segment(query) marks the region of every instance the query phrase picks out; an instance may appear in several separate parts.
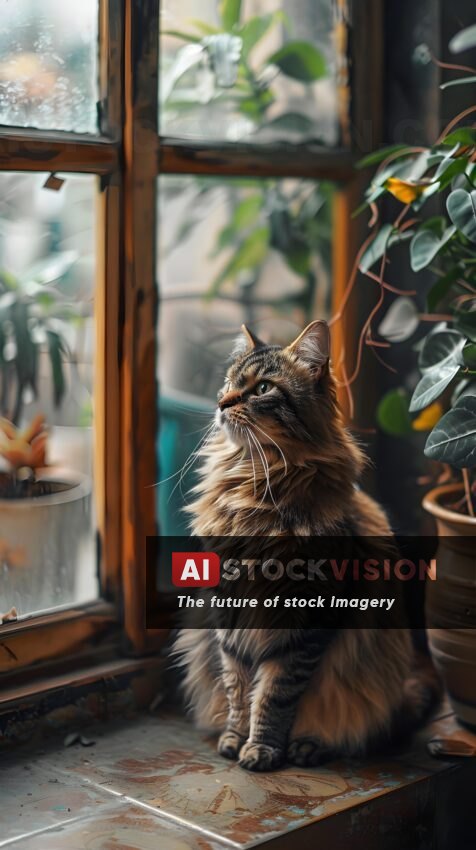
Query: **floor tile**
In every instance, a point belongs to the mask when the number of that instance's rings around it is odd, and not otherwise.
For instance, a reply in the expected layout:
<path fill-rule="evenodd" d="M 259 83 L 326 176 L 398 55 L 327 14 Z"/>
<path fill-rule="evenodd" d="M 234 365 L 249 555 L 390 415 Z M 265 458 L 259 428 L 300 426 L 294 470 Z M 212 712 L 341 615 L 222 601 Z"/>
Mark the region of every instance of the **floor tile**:
<path fill-rule="evenodd" d="M 23 757 L 14 763 L 9 755 L 0 765 L 0 848 L 3 842 L 18 835 L 53 826 L 76 817 L 93 813 L 111 801 L 107 792 L 84 781 L 76 775 L 69 777 L 65 774 L 60 776 L 47 764 L 47 759 L 42 759 L 42 766 Z"/>
<path fill-rule="evenodd" d="M 136 807 L 119 803 L 109 805 L 90 817 L 80 817 L 42 832 L 21 837 L 13 843 L 3 844 L 0 840 L 0 846 L 10 850 L 123 850 L 225 850 L 225 846 L 219 844 L 196 832 L 182 828 L 169 821 L 148 813 Z"/>
<path fill-rule="evenodd" d="M 321 769 L 288 768 L 269 774 L 251 774 L 216 755 L 215 742 L 199 734 L 185 721 L 150 719 L 107 736 L 107 747 L 100 741 L 88 757 L 88 764 L 78 763 L 72 750 L 63 751 L 56 760 L 56 770 L 77 776 L 100 790 L 127 796 L 130 802 L 137 801 L 180 824 L 207 830 L 215 837 L 245 847 L 252 846 L 288 832 L 423 779 L 429 773 L 424 768 L 393 759 L 333 764 Z"/>

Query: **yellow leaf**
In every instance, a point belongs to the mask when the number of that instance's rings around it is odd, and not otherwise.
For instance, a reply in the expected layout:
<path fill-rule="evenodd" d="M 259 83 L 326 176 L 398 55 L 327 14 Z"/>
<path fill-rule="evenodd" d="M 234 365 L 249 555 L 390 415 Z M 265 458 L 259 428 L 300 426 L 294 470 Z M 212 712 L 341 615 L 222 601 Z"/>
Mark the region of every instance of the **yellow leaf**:
<path fill-rule="evenodd" d="M 385 188 L 396 198 L 403 203 L 408 204 L 414 202 L 423 192 L 429 186 L 429 181 L 420 182 L 406 181 L 395 178 L 388 178 L 384 184 Z"/>
<path fill-rule="evenodd" d="M 416 419 L 412 423 L 412 428 L 416 431 L 431 431 L 443 414 L 443 406 L 438 402 L 434 402 L 422 411 Z"/>

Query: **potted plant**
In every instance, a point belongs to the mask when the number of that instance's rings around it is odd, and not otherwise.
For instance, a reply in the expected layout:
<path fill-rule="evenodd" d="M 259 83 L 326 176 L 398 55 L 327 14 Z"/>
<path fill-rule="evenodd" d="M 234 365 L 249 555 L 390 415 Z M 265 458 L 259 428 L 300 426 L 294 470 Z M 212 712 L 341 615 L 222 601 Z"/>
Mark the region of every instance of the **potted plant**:
<path fill-rule="evenodd" d="M 445 465 L 445 482 L 425 495 L 423 507 L 435 518 L 440 539 L 437 563 L 439 580 L 429 583 L 427 595 L 427 617 L 430 643 L 436 664 L 444 675 L 455 710 L 462 720 L 476 726 L 476 474 L 476 125 L 460 123 L 476 113 L 476 106 L 472 105 L 452 120 L 432 147 L 412 147 L 397 145 L 367 156 L 360 165 L 379 165 L 367 190 L 364 205 L 370 207 L 372 232 L 359 253 L 359 269 L 379 285 L 379 300 L 361 330 L 358 361 L 365 345 L 387 345 L 409 339 L 425 325 L 428 329 L 416 344 L 420 377 L 410 397 L 405 389 L 393 390 L 381 400 L 377 413 L 379 424 L 390 433 L 401 436 L 417 431 L 429 430 L 424 451 L 426 457 Z M 433 279 L 426 296 L 426 307 L 421 309 L 421 293 L 401 293 L 386 281 L 387 256 L 395 245 L 406 243 L 413 271 L 429 270 Z M 455 52 L 476 46 L 476 25 L 456 35 L 449 47 Z M 449 67 L 466 74 L 443 84 L 442 88 L 475 83 L 475 70 L 459 65 Z M 381 223 L 379 201 L 386 196 L 397 207 L 393 223 Z M 373 326 L 389 290 L 398 293 L 377 329 Z M 427 214 L 425 204 L 433 197 L 440 196 L 440 215 Z"/>
<path fill-rule="evenodd" d="M 0 587 L 0 610 L 15 608 L 22 614 L 75 601 L 75 586 L 81 541 L 88 532 L 90 505 L 90 483 L 87 477 L 67 469 L 47 465 L 46 459 L 48 435 L 43 416 L 37 415 L 23 431 L 19 429 L 9 420 L 0 417 L 0 569 L 2 576 Z"/>

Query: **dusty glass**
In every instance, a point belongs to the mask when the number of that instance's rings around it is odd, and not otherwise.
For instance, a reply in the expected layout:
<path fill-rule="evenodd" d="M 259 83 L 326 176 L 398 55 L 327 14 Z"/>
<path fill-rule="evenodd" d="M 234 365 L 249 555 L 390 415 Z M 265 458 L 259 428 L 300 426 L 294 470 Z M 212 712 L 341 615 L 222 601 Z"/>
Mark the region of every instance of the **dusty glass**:
<path fill-rule="evenodd" d="M 347 48 L 348 0 L 222 0 L 164 0 L 161 13 L 160 60 L 160 132 L 165 136 L 211 141 L 275 142 L 301 143 L 305 140 L 332 146 L 349 143 L 349 111 Z"/>
<path fill-rule="evenodd" d="M 0 173 L 0 181 L 0 616 L 14 607 L 20 615 L 94 599 L 98 594 L 96 571 L 93 474 L 93 422 L 95 249 L 94 216 L 96 177 L 58 174 L 53 180 L 46 174 Z"/>
<path fill-rule="evenodd" d="M 221 384 L 240 325 L 245 322 L 264 340 L 285 343 L 293 339 L 306 322 L 316 317 L 328 318 L 331 311 L 331 227 L 332 183 L 290 180 L 219 179 L 175 176 L 162 176 L 158 185 L 159 206 L 158 273 L 160 306 L 159 311 L 159 360 L 160 412 L 159 466 L 162 483 L 157 487 L 161 533 L 170 534 L 184 532 L 186 519 L 180 512 L 194 476 L 193 453 L 212 421 L 217 391 Z"/>
<path fill-rule="evenodd" d="M 57 0 L 0 0 L 0 124 L 14 126 L 97 134 L 98 66 L 98 0 L 82 0 L 76 4 Z"/>

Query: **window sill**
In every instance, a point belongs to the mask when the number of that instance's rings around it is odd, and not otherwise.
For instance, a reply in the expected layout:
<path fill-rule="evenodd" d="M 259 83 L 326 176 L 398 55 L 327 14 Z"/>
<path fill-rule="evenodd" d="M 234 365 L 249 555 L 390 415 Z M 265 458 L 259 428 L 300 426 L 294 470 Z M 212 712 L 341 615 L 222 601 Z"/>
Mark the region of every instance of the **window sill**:
<path fill-rule="evenodd" d="M 22 836 L 23 849 L 97 846 L 105 844 L 144 850 L 152 845 L 187 850 L 235 848 L 242 850 L 264 843 L 275 850 L 299 846 L 303 850 L 318 846 L 356 850 L 400 850 L 404 848 L 469 848 L 468 822 L 472 812 L 470 802 L 476 771 L 476 760 L 438 761 L 427 755 L 426 742 L 437 734 L 459 734 L 453 715 L 438 719 L 421 732 L 411 749 L 383 759 L 330 764 L 324 769 L 289 768 L 270 774 L 250 774 L 217 756 L 213 742 L 195 732 L 186 721 L 169 716 L 136 718 L 125 725 L 109 723 L 86 733 L 96 744 L 88 748 L 55 746 L 35 754 L 33 749 L 4 758 L 2 766 L 6 821 L 2 834 L 2 848 Z"/>

